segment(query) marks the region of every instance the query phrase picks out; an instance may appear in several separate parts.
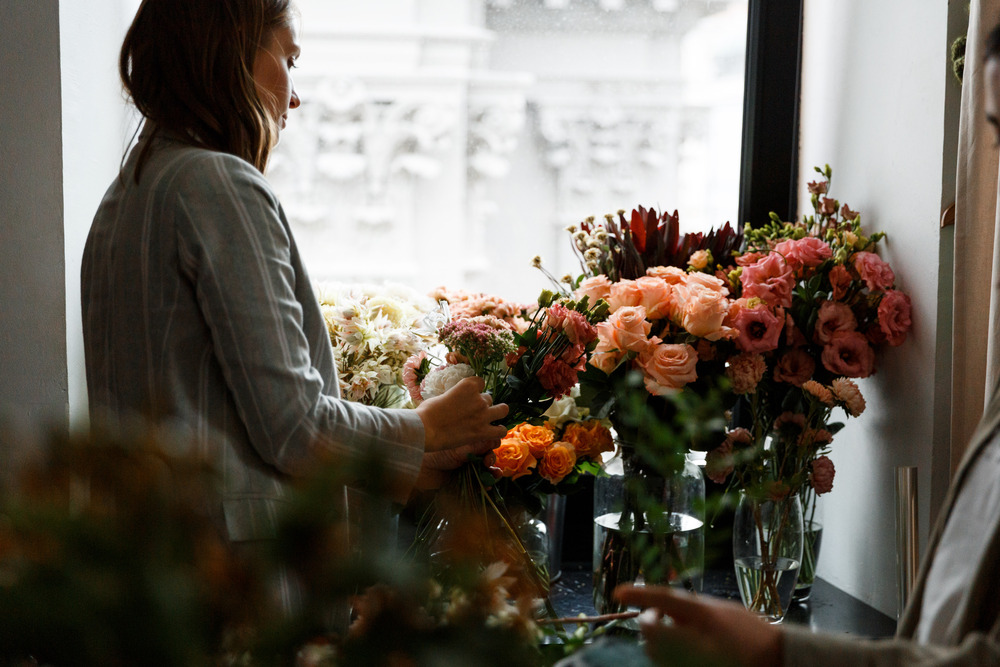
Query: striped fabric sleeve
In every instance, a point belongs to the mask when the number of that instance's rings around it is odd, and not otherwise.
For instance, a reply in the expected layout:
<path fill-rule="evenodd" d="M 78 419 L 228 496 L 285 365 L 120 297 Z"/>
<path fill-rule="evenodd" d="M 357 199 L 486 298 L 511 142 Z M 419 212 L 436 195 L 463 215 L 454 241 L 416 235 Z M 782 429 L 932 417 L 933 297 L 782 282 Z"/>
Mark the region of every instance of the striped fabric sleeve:
<path fill-rule="evenodd" d="M 183 182 L 174 187 L 178 250 L 183 272 L 195 287 L 198 302 L 212 334 L 214 350 L 251 442 L 264 461 L 289 474 L 298 475 L 332 456 L 375 455 L 406 482 L 395 496 L 404 496 L 419 472 L 425 436 L 420 418 L 414 411 L 377 409 L 345 401 L 324 393 L 324 378 L 313 364 L 308 337 L 303 328 L 302 285 L 295 284 L 305 276 L 293 266 L 293 242 L 290 229 L 266 180 L 251 166 L 231 156 L 201 153 L 196 163 L 180 171 Z"/>

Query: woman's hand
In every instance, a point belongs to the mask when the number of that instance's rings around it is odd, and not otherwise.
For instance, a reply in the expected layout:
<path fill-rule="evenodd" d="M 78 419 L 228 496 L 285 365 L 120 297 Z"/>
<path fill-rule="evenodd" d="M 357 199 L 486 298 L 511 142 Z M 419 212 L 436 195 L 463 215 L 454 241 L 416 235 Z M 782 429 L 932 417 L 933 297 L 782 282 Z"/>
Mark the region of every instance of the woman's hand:
<path fill-rule="evenodd" d="M 506 432 L 505 426 L 491 424 L 509 414 L 507 404 L 493 405 L 491 395 L 483 393 L 486 383 L 479 377 L 470 377 L 462 380 L 444 394 L 424 401 L 415 409 L 423 423 L 425 431 L 425 451 L 421 471 L 416 484 L 418 489 L 425 490 L 441 486 L 449 471 L 461 466 L 470 454 L 480 455 L 496 447 Z"/>
<path fill-rule="evenodd" d="M 627 585 L 616 588 L 615 597 L 628 605 L 648 608 L 648 614 L 641 616 L 640 626 L 647 643 L 647 653 L 657 665 L 677 664 L 697 665 L 761 667 L 777 667 L 782 664 L 782 635 L 780 630 L 738 605 L 730 602 L 676 592 L 667 587 L 650 586 L 640 587 Z"/>

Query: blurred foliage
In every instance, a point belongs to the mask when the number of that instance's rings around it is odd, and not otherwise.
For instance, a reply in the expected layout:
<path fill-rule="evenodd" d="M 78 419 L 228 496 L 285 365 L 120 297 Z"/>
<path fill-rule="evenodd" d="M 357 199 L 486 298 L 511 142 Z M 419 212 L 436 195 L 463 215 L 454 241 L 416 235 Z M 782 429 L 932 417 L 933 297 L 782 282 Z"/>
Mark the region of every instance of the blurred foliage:
<path fill-rule="evenodd" d="M 372 498 L 388 488 L 383 466 L 373 460 L 332 461 L 293 489 L 279 522 L 278 538 L 249 549 L 234 548 L 221 531 L 220 475 L 183 440 L 141 429 L 126 436 L 53 434 L 36 461 L 21 466 L 0 491 L 0 666 L 226 665 L 546 665 L 533 621 L 535 600 L 511 594 L 505 565 L 454 570 L 450 581 L 433 580 L 422 563 L 400 557 L 384 521 L 362 510 L 362 520 L 349 523 L 339 513 L 347 480 L 364 478 Z M 280 575 L 299 583 L 303 601 L 292 610 L 283 608 L 272 584 Z M 347 631 L 330 621 L 349 607 L 353 600 L 354 620 Z"/>

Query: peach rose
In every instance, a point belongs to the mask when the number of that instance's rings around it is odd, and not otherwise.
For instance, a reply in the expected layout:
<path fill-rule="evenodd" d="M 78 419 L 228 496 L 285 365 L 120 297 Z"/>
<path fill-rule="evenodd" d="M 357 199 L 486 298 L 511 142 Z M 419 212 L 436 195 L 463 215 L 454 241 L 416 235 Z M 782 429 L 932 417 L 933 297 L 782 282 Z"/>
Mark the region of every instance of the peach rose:
<path fill-rule="evenodd" d="M 612 284 L 604 274 L 584 279 L 577 288 L 574 294 L 574 298 L 578 300 L 585 296 L 589 296 L 589 302 L 592 306 L 600 299 L 607 299 L 610 294 L 610 290 Z"/>
<path fill-rule="evenodd" d="M 684 344 L 664 344 L 654 345 L 638 358 L 638 365 L 644 372 L 644 382 L 647 389 L 651 394 L 664 396 L 672 393 L 697 379 L 696 366 L 698 359 L 696 350 L 692 346 Z"/>
<path fill-rule="evenodd" d="M 891 267 L 873 252 L 858 252 L 853 257 L 854 267 L 866 284 L 869 290 L 875 291 L 886 290 L 893 285 L 895 277 Z"/>
<path fill-rule="evenodd" d="M 646 275 L 662 279 L 669 284 L 677 284 L 685 282 L 688 275 L 686 271 L 677 267 L 669 266 L 658 266 L 647 268 Z"/>
<path fill-rule="evenodd" d="M 685 284 L 691 286 L 696 285 L 712 291 L 718 292 L 727 297 L 729 292 L 726 282 L 717 276 L 704 273 L 696 272 L 687 275 Z"/>
<path fill-rule="evenodd" d="M 633 280 L 622 280 L 611 285 L 610 293 L 607 299 L 611 312 L 613 313 L 624 307 L 633 307 L 642 305 L 643 297 L 641 287 Z"/>
<path fill-rule="evenodd" d="M 839 331 L 854 331 L 857 327 L 857 320 L 851 308 L 844 303 L 833 301 L 824 301 L 820 306 L 814 332 L 814 339 L 824 345 L 829 343 L 833 334 Z"/>
<path fill-rule="evenodd" d="M 530 473 L 532 468 L 536 466 L 537 460 L 531 453 L 528 443 L 518 436 L 502 438 L 500 445 L 492 451 L 495 457 L 494 467 L 498 468 L 503 476 L 515 479 Z"/>
<path fill-rule="evenodd" d="M 641 293 L 640 305 L 646 308 L 646 318 L 652 320 L 660 319 L 670 315 L 674 287 L 662 279 L 650 276 L 644 276 L 633 281 Z"/>
<path fill-rule="evenodd" d="M 696 283 L 677 287 L 678 303 L 681 324 L 690 334 L 713 341 L 721 338 L 726 334 L 727 328 L 723 327 L 723 323 L 729 311 L 730 302 L 722 292 L 716 291 Z"/>
<path fill-rule="evenodd" d="M 606 321 L 597 325 L 598 336 L 600 340 L 597 351 L 604 352 L 614 349 L 620 352 L 632 351 L 641 352 L 648 346 L 648 339 L 651 328 L 651 324 L 646 318 L 645 308 L 641 306 L 631 306 L 622 308 L 612 313 Z M 602 344 L 607 346 L 602 348 Z"/>
<path fill-rule="evenodd" d="M 565 477 L 573 471 L 577 459 L 577 455 L 572 445 L 564 441 L 558 441 L 553 443 L 539 463 L 538 469 L 539 475 L 554 485 L 562 481 Z"/>
<path fill-rule="evenodd" d="M 706 250 L 699 250 L 692 253 L 688 260 L 688 265 L 699 272 L 707 267 L 712 258 L 710 252 Z"/>
<path fill-rule="evenodd" d="M 879 327 L 886 337 L 887 342 L 892 346 L 897 346 L 903 343 L 912 325 L 911 316 L 911 302 L 909 297 L 904 293 L 894 290 L 890 290 L 885 293 L 878 306 L 878 315 Z"/>
<path fill-rule="evenodd" d="M 858 332 L 848 332 L 838 331 L 833 334 L 829 343 L 824 347 L 821 357 L 822 364 L 825 368 L 833 373 L 850 377 L 868 377 L 874 371 L 874 352 L 864 335 Z"/>
<path fill-rule="evenodd" d="M 527 444 L 533 457 L 540 458 L 555 439 L 555 435 L 552 430 L 544 426 L 539 426 L 526 423 L 522 423 L 509 430 L 506 437 L 518 437 Z"/>

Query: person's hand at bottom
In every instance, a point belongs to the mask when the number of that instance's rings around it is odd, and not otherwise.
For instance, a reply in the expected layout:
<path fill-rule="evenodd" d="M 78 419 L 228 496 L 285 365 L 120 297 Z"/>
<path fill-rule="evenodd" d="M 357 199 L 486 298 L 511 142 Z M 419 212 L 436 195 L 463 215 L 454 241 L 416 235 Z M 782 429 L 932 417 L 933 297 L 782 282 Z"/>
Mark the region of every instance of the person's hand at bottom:
<path fill-rule="evenodd" d="M 656 665 L 775 667 L 782 665 L 782 634 L 780 630 L 735 603 L 677 592 L 667 587 L 648 586 L 640 587 L 627 585 L 616 588 L 615 597 L 625 604 L 649 609 L 640 618 L 640 628 L 647 642 L 647 653 Z"/>

